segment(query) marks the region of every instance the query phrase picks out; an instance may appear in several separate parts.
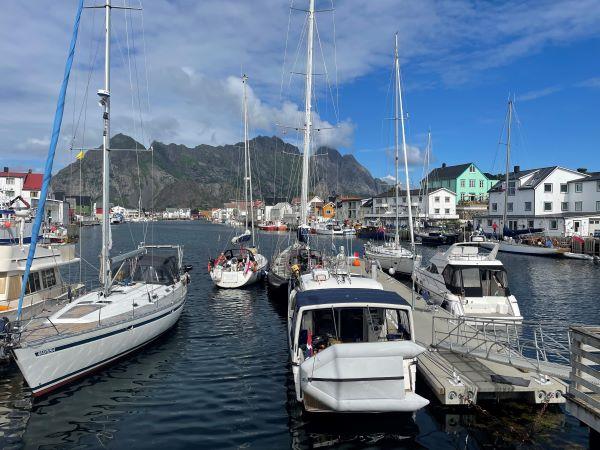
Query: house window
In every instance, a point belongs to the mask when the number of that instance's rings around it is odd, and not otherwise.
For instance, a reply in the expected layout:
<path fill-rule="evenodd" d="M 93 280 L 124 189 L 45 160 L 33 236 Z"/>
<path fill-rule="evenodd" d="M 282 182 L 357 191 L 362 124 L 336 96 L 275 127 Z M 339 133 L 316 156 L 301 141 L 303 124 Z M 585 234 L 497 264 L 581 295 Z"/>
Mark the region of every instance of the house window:
<path fill-rule="evenodd" d="M 561 183 L 560 186 L 560 192 L 563 193 L 568 193 L 568 184 L 564 183 Z"/>
<path fill-rule="evenodd" d="M 549 212 L 547 211 L 552 211 L 552 202 L 544 202 L 544 211 Z"/>
<path fill-rule="evenodd" d="M 472 164 L 469 168 L 469 170 L 471 173 L 475 173 L 475 168 Z"/>
<path fill-rule="evenodd" d="M 553 219 L 551 220 L 550 221 L 550 229 L 553 230 L 559 229 L 558 228 L 557 220 Z"/>
<path fill-rule="evenodd" d="M 448 203 L 450 202 L 450 197 L 445 197 L 445 202 Z"/>
<path fill-rule="evenodd" d="M 576 201 L 575 204 L 575 211 L 582 211 L 582 201 Z"/>
<path fill-rule="evenodd" d="M 551 183 L 545 183 L 544 186 L 544 192 L 549 193 L 551 193 L 553 191 Z"/>
<path fill-rule="evenodd" d="M 450 209 L 446 208 L 445 210 L 445 214 L 450 214 Z M 600 202 L 597 202 L 597 208 L 599 208 L 598 207 L 600 204 Z M 600 210 L 600 209 L 599 209 L 596 210 Z"/>
<path fill-rule="evenodd" d="M 439 214 L 440 213 L 440 209 L 438 208 L 437 208 L 434 210 L 435 214 Z"/>
<path fill-rule="evenodd" d="M 30 196 L 32 198 L 37 198 L 38 196 L 38 192 L 36 191 L 31 191 Z"/>
<path fill-rule="evenodd" d="M 575 183 L 575 192 L 577 193 L 581 193 L 583 190 L 583 183 Z"/>
<path fill-rule="evenodd" d="M 498 206 L 497 203 L 492 203 L 492 211 L 496 211 L 498 210 Z"/>
<path fill-rule="evenodd" d="M 469 182 L 469 186 L 470 188 L 474 188 L 475 186 L 475 181 L 474 179 L 470 179 Z"/>
<path fill-rule="evenodd" d="M 509 181 L 508 186 L 508 195 L 510 196 L 514 196 L 515 194 L 515 185 L 516 187 L 515 181 Z"/>
<path fill-rule="evenodd" d="M 460 187 L 464 188 L 465 186 L 465 181 L 466 180 L 462 179 L 460 181 Z"/>
<path fill-rule="evenodd" d="M 462 200 L 460 201 L 464 201 L 465 197 L 465 193 L 461 193 L 460 199 Z"/>
<path fill-rule="evenodd" d="M 524 207 L 525 211 L 531 211 L 532 209 L 532 202 L 525 202 Z"/>
<path fill-rule="evenodd" d="M 568 202 L 561 202 L 561 211 L 568 211 L 569 209 L 568 205 L 569 206 Z"/>
<path fill-rule="evenodd" d="M 482 180 L 480 180 L 479 185 L 480 188 L 483 188 L 484 186 L 484 181 Z"/>
<path fill-rule="evenodd" d="M 512 212 L 513 210 L 513 204 L 514 203 L 511 202 L 507 203 L 507 210 L 508 212 Z"/>
<path fill-rule="evenodd" d="M 492 219 L 488 219 L 487 221 L 487 225 L 491 227 L 492 225 Z"/>
<path fill-rule="evenodd" d="M 528 220 L 527 225 L 529 229 L 534 228 L 534 221 L 532 220 Z"/>
<path fill-rule="evenodd" d="M 10 177 L 9 177 L 7 178 L 6 179 L 6 184 L 9 185 L 14 185 L 14 178 Z"/>
<path fill-rule="evenodd" d="M 440 197 L 439 196 L 435 196 L 437 197 L 434 197 L 434 201 L 437 203 L 441 202 L 440 201 Z"/>
<path fill-rule="evenodd" d="M 596 201 L 596 211 L 600 211 L 600 201 Z"/>
<path fill-rule="evenodd" d="M 597 181 L 596 189 L 598 193 L 599 191 L 600 193 L 600 181 Z"/>

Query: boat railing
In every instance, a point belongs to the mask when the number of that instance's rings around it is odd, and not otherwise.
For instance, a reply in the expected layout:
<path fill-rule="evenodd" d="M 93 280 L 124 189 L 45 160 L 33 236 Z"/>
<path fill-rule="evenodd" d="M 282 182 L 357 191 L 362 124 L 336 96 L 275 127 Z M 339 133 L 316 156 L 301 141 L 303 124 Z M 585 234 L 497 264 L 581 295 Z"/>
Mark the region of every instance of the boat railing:
<path fill-rule="evenodd" d="M 432 343 L 434 347 L 445 349 L 468 356 L 492 360 L 499 363 L 513 366 L 523 370 L 532 370 L 538 373 L 557 377 L 563 379 L 567 379 L 570 371 L 570 341 L 568 333 L 561 329 L 560 325 L 544 324 L 528 321 L 516 321 L 505 318 L 479 318 L 466 316 L 456 317 L 435 316 L 433 320 L 432 335 Z M 546 328 L 552 328 L 549 332 Z"/>

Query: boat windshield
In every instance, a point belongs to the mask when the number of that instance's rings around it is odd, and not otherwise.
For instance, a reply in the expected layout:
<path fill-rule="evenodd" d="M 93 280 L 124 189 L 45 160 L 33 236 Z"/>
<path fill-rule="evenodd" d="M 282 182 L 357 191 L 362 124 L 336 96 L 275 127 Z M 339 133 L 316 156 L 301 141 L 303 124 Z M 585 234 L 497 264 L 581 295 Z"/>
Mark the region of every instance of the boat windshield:
<path fill-rule="evenodd" d="M 130 263 L 123 266 L 118 272 L 114 271 L 116 281 L 120 283 L 128 284 L 132 282 L 141 282 L 157 284 L 170 285 L 179 279 L 178 257 L 171 251 L 167 252 L 165 251 L 161 252 L 149 250 L 147 253 L 136 259 L 132 259 Z"/>
<path fill-rule="evenodd" d="M 447 288 L 454 294 L 469 297 L 498 296 L 502 297 L 509 296 L 508 280 L 506 272 L 503 267 L 469 266 L 457 266 L 447 265 L 443 272 L 444 280 Z"/>
<path fill-rule="evenodd" d="M 379 342 L 403 340 L 411 340 L 411 334 L 410 321 L 407 309 L 393 309 L 377 307 L 351 307 L 337 308 L 330 308 L 309 310 L 303 313 L 298 340 L 298 346 L 304 352 L 315 353 L 326 348 L 331 345 L 342 343 L 373 342 Z"/>

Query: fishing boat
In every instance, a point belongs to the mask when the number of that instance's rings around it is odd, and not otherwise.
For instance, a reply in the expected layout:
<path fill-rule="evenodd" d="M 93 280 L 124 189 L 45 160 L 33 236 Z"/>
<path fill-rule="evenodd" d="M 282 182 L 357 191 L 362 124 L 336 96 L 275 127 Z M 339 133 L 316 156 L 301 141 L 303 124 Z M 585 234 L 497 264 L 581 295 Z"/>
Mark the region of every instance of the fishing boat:
<path fill-rule="evenodd" d="M 409 187 L 410 183 L 408 171 L 408 165 L 403 105 L 397 37 L 396 37 L 394 57 L 395 89 L 395 170 L 395 231 L 393 241 L 389 241 L 382 244 L 370 242 L 365 243 L 365 256 L 370 259 L 377 260 L 383 270 L 387 270 L 392 274 L 396 273 L 406 275 L 412 274 L 415 257 L 415 249 L 411 194 Z M 399 123 L 401 127 L 402 149 L 403 150 L 405 179 L 407 188 L 406 192 L 408 217 L 411 251 L 400 245 L 399 228 L 399 215 L 400 211 L 399 192 Z"/>
<path fill-rule="evenodd" d="M 277 220 L 278 221 L 270 221 L 258 224 L 258 228 L 262 231 L 287 231 L 288 229 L 287 225 L 281 221 Z"/>
<path fill-rule="evenodd" d="M 385 239 L 385 227 L 378 225 L 368 225 L 360 227 L 356 231 L 356 236 L 362 239 L 377 240 L 381 240 Z"/>
<path fill-rule="evenodd" d="M 415 393 L 417 356 L 426 350 L 415 342 L 412 310 L 408 302 L 394 292 L 385 291 L 376 278 L 376 265 L 371 268 L 371 277 L 353 273 L 349 270 L 358 259 L 345 257 L 342 248 L 339 255 L 307 273 L 295 272 L 294 283 L 288 302 L 288 340 L 296 398 L 307 412 L 369 413 L 413 412 L 427 405 L 429 401 Z"/>
<path fill-rule="evenodd" d="M 499 247 L 497 242 L 489 252 L 480 242 L 453 243 L 446 251 L 436 253 L 431 259 L 427 266 L 416 266 L 413 274 L 413 278 L 417 290 L 426 298 L 457 316 L 464 316 L 475 317 L 479 319 L 500 319 L 504 321 L 519 322 L 523 320 L 516 297 L 510 292 L 508 284 L 508 277 L 503 265 L 496 257 Z"/>
<path fill-rule="evenodd" d="M 260 254 L 257 249 L 254 225 L 254 206 L 252 188 L 252 175 L 248 136 L 247 87 L 247 75 L 242 76 L 243 92 L 244 144 L 244 186 L 245 208 L 245 221 L 244 225 L 246 230 L 243 234 L 233 238 L 230 243 L 239 246 L 221 253 L 217 258 L 209 261 L 208 270 L 214 285 L 221 288 L 239 288 L 253 284 L 263 279 L 268 263 L 267 258 Z M 251 246 L 246 248 L 245 243 L 251 241 Z"/>
<path fill-rule="evenodd" d="M 182 265 L 183 249 L 176 245 L 153 245 L 141 244 L 134 250 L 111 256 L 110 219 L 109 211 L 110 127 L 110 63 L 111 1 L 105 0 L 105 67 L 104 87 L 98 91 L 102 114 L 103 134 L 101 151 L 103 156 L 102 173 L 103 206 L 101 260 L 101 287 L 44 310 L 44 314 L 22 321 L 22 306 L 36 251 L 37 235 L 44 218 L 44 209 L 51 178 L 53 161 L 59 134 L 66 93 L 84 1 L 79 2 L 63 83 L 61 88 L 38 208 L 33 227 L 32 239 L 25 265 L 16 320 L 10 324 L 10 333 L 7 340 L 16 362 L 34 396 L 40 396 L 100 369 L 150 343 L 171 328 L 178 320 L 185 305 L 191 267 Z"/>
<path fill-rule="evenodd" d="M 329 220 L 325 222 L 320 222 L 316 224 L 314 228 L 316 234 L 323 235 L 327 235 L 340 236 L 344 235 L 344 230 L 343 232 L 342 226 L 340 226 L 339 222 L 333 220 Z"/>

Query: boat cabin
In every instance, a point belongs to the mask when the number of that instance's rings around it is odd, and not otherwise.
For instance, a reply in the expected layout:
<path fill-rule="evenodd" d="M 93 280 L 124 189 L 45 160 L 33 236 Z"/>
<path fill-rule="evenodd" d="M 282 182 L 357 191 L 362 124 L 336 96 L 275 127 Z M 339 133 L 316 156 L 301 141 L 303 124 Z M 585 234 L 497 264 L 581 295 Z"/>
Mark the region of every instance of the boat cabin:
<path fill-rule="evenodd" d="M 492 296 L 507 297 L 511 294 L 508 285 L 508 277 L 506 271 L 502 265 L 456 265 L 448 264 L 444 269 L 442 273 L 446 287 L 451 293 L 465 297 L 477 297 Z M 429 266 L 430 271 L 435 270 L 435 264 Z"/>

